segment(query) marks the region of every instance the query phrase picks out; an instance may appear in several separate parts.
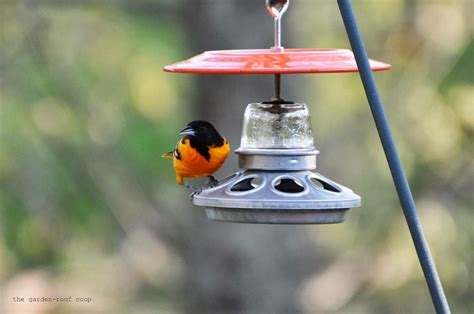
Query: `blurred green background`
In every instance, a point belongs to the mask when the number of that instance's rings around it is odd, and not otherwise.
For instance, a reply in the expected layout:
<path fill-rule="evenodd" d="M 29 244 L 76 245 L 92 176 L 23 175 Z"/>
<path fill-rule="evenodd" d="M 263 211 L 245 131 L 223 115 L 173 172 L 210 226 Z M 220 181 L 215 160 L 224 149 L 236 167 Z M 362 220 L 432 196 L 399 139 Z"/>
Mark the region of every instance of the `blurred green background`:
<path fill-rule="evenodd" d="M 242 115 L 247 103 L 268 100 L 272 94 L 272 76 L 194 76 L 161 72 L 163 66 L 192 56 L 208 49 L 266 48 L 272 45 L 272 20 L 265 11 L 264 0 L 135 1 L 1 1 L 0 5 L 0 273 L 0 313 L 299 313 L 433 313 L 433 309 L 358 76 L 354 74 L 283 76 L 283 96 L 309 105 L 318 149 L 318 171 L 351 188 L 363 198 L 363 207 L 351 210 L 346 223 L 327 226 L 258 226 L 208 222 L 202 209 L 191 206 L 185 189 L 176 185 L 170 161 L 159 157 L 175 145 L 178 131 L 192 119 L 210 119 L 237 149 Z M 376 74 L 380 90 L 416 200 L 423 225 L 454 313 L 474 313 L 474 218 L 473 209 L 474 57 L 473 24 L 474 2 L 470 0 L 361 0 L 354 3 L 370 56 L 392 64 L 392 71 Z M 287 47 L 349 47 L 335 1 L 293 0 L 283 22 L 283 44 Z M 92 302 L 13 303 L 12 297 L 91 297 Z M 233 155 L 217 176 L 221 177 L 238 168 Z"/>

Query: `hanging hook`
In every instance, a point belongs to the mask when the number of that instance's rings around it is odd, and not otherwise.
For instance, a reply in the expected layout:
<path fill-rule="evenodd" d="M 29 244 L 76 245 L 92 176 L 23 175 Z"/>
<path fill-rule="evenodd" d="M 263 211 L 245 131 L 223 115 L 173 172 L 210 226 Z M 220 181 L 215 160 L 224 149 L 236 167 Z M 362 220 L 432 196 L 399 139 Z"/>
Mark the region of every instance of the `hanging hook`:
<path fill-rule="evenodd" d="M 274 18 L 274 48 L 281 48 L 281 18 L 284 14 L 288 8 L 289 4 L 289 0 L 266 0 L 267 11 L 268 11 L 270 15 Z"/>

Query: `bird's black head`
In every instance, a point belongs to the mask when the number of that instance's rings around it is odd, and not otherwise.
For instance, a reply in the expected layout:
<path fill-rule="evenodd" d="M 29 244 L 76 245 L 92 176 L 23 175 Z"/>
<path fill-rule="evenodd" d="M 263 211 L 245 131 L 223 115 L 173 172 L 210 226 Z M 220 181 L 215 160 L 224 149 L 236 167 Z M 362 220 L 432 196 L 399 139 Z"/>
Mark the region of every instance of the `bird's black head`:
<path fill-rule="evenodd" d="M 224 144 L 224 139 L 217 131 L 211 123 L 204 121 L 199 120 L 197 121 L 193 121 L 187 124 L 187 126 L 179 133 L 186 136 L 183 139 L 189 138 L 191 146 L 200 152 L 207 159 L 209 159 L 209 147 L 215 146 L 218 147 Z"/>

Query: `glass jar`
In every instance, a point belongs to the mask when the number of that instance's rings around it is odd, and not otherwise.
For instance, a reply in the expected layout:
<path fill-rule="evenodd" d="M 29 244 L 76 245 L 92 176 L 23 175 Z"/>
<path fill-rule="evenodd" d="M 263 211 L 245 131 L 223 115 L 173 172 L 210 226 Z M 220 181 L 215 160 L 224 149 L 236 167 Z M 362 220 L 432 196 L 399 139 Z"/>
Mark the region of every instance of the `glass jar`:
<path fill-rule="evenodd" d="M 314 149 L 314 144 L 309 113 L 306 104 L 289 102 L 265 102 L 249 104 L 245 110 L 242 131 L 240 150 L 251 149 Z"/>

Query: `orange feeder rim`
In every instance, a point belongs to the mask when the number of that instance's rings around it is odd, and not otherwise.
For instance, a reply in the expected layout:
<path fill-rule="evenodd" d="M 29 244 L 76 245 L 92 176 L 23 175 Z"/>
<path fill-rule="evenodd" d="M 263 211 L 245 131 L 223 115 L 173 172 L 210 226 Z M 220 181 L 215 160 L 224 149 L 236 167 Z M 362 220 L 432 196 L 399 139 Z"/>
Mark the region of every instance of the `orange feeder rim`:
<path fill-rule="evenodd" d="M 164 71 L 176 73 L 215 74 L 293 74 L 316 73 L 333 73 L 358 72 L 358 68 L 352 51 L 345 49 L 338 49 L 326 48 L 324 49 L 283 49 L 279 50 L 267 49 L 233 50 L 228 50 L 208 51 L 181 62 L 169 65 L 164 67 Z M 370 60 L 370 64 L 373 71 L 383 71 L 391 69 L 391 65 L 380 61 Z"/>

